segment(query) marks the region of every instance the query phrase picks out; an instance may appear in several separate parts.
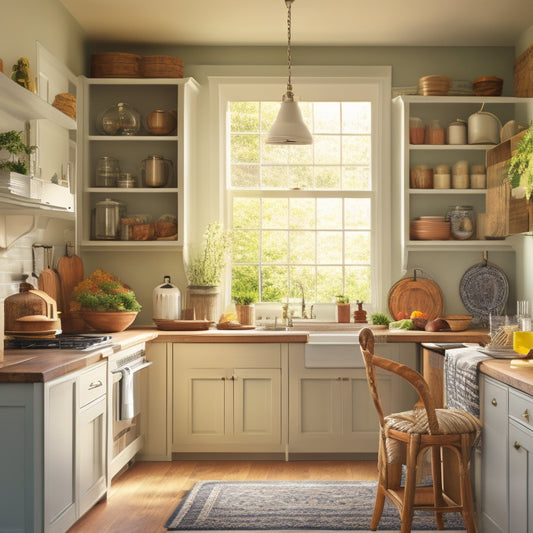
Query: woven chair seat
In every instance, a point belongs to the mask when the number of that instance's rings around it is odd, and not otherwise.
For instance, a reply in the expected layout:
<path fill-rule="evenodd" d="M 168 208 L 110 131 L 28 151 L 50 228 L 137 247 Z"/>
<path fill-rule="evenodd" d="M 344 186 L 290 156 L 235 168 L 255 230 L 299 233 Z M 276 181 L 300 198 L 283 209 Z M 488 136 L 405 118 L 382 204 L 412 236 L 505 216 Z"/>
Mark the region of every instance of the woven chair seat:
<path fill-rule="evenodd" d="M 406 443 L 388 437 L 387 432 L 392 429 L 403 433 L 412 434 L 428 435 L 430 434 L 427 416 L 425 409 L 413 409 L 415 410 L 391 414 L 385 417 L 385 424 L 383 430 L 385 437 L 385 450 L 388 464 L 401 463 L 405 463 L 406 457 Z M 479 437 L 481 428 L 481 423 L 476 417 L 465 411 L 454 409 L 436 409 L 435 411 L 439 425 L 440 434 L 446 435 L 465 434 L 471 435 L 470 441 L 472 445 L 476 442 Z"/>
<path fill-rule="evenodd" d="M 453 434 L 474 433 L 478 433 L 481 428 L 481 423 L 476 417 L 465 411 L 454 409 L 436 409 L 435 411 L 439 426 L 439 434 L 449 435 Z M 425 409 L 414 409 L 414 410 L 398 413 L 391 414 L 385 417 L 385 430 L 392 429 L 406 433 L 430 434 L 428 420 Z"/>

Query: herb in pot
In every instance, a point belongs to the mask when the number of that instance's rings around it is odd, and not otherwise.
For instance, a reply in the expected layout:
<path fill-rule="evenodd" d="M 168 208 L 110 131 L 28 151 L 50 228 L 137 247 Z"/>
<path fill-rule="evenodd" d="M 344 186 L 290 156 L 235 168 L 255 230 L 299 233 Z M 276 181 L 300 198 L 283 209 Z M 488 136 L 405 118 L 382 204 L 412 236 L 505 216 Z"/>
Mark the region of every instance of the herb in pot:
<path fill-rule="evenodd" d="M 390 324 L 391 320 L 388 316 L 383 313 L 373 313 L 375 314 L 371 314 L 371 320 L 373 325 L 383 325 L 387 326 Z"/>
<path fill-rule="evenodd" d="M 507 180 L 513 188 L 523 187 L 525 190 L 525 195 L 528 202 L 533 192 L 533 125 L 531 125 L 522 138 L 516 150 L 508 161 L 507 170 Z"/>

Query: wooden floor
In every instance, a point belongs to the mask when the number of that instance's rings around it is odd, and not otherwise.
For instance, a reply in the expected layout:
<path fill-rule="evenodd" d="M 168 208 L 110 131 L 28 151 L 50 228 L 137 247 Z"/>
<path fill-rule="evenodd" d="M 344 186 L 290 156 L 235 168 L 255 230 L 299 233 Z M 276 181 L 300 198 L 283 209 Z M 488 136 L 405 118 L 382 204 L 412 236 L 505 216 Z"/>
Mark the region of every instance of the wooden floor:
<path fill-rule="evenodd" d="M 294 461 L 290 462 L 276 461 L 174 461 L 172 462 L 138 462 L 114 480 L 109 491 L 107 500 L 100 502 L 70 529 L 68 533 L 122 533 L 159 533 L 166 532 L 164 524 L 186 492 L 199 480 L 230 480 L 241 481 L 264 480 L 377 480 L 376 461 Z"/>

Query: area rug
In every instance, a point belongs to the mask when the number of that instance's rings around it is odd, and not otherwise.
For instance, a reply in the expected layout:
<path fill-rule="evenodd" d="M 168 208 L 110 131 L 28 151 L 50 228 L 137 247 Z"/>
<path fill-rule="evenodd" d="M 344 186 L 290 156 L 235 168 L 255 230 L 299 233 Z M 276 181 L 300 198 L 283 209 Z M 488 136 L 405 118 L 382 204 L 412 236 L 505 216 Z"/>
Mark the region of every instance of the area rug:
<path fill-rule="evenodd" d="M 356 530 L 369 530 L 377 486 L 377 482 L 305 481 L 301 482 L 283 481 L 239 482 L 203 481 L 195 484 L 178 506 L 166 523 L 167 530 Z M 394 505 L 387 501 L 378 530 L 400 530 L 399 512 Z M 415 511 L 412 530 L 428 530 L 437 529 L 433 513 L 425 511 Z M 464 530 L 464 524 L 460 513 L 445 513 L 445 525 L 447 530 Z"/>

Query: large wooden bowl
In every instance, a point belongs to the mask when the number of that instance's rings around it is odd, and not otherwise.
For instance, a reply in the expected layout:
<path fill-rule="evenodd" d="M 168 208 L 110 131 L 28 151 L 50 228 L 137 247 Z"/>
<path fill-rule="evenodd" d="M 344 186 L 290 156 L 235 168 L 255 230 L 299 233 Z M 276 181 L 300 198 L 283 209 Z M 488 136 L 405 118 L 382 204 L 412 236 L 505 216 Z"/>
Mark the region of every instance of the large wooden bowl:
<path fill-rule="evenodd" d="M 464 331 L 469 327 L 472 320 L 472 315 L 442 315 L 438 317 L 442 319 L 449 324 L 451 331 Z"/>
<path fill-rule="evenodd" d="M 105 333 L 110 332 L 119 332 L 124 331 L 127 327 L 131 325 L 137 316 L 137 312 L 120 311 L 114 312 L 81 311 L 80 314 L 85 322 L 96 331 Z"/>

